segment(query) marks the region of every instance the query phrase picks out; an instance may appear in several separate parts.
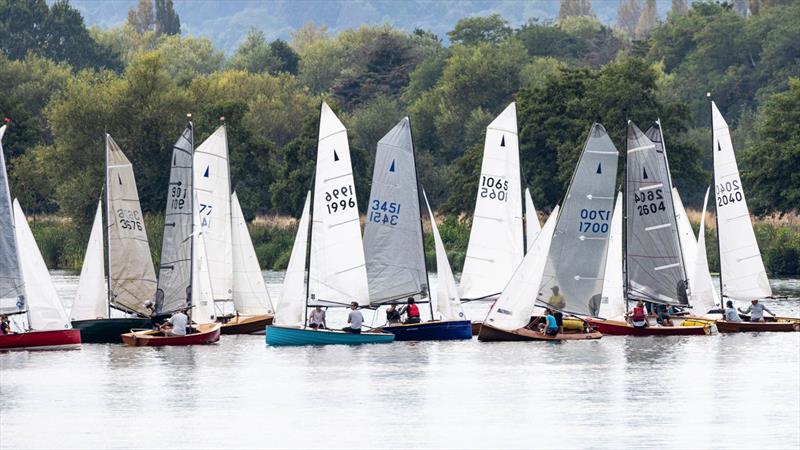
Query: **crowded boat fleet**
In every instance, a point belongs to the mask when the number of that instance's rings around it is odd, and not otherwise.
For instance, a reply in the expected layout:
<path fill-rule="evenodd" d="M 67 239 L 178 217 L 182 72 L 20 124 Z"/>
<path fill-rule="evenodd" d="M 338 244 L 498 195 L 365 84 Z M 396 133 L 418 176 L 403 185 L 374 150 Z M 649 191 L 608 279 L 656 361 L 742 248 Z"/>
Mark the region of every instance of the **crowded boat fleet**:
<path fill-rule="evenodd" d="M 389 343 L 399 341 L 477 340 L 482 342 L 592 340 L 608 335 L 658 336 L 745 332 L 800 331 L 800 318 L 777 317 L 760 301 L 774 298 L 755 236 L 727 123 L 712 100 L 710 104 L 712 122 L 713 194 L 706 192 L 699 231 L 696 235 L 671 178 L 665 134 L 659 119 L 643 128 L 628 120 L 624 152 L 615 146 L 602 124 L 587 124 L 589 131 L 562 202 L 554 207 L 543 226 L 521 176 L 516 106 L 513 102 L 487 126 L 469 241 L 460 282 L 456 281 L 433 213 L 418 176 L 410 119 L 403 118 L 377 142 L 367 210 L 359 212 L 347 129 L 326 102 L 321 105 L 315 170 L 308 190 L 279 298 L 271 300 L 237 195 L 231 191 L 228 140 L 224 123 L 196 148 L 191 118 L 173 146 L 158 270 L 153 265 L 133 167 L 111 135 L 105 134 L 105 175 L 72 308 L 67 311 L 57 293 L 22 208 L 8 179 L 1 143 L 7 124 L 0 131 L 0 350 L 76 349 L 83 343 L 121 343 L 128 346 L 200 345 L 216 343 L 222 334 L 263 334 L 268 346 Z M 712 280 L 705 241 L 706 215 L 709 199 L 713 200 L 718 238 L 719 285 Z M 424 247 L 425 219 L 430 223 L 438 281 L 435 291 L 431 286 Z M 462 302 L 487 302 L 486 317 L 467 317 Z M 330 307 L 346 310 L 347 323 L 328 323 L 326 313 Z M 366 325 L 363 309 L 373 309 L 385 323 Z M 621 191 L 617 182 L 620 152 L 625 160 Z"/>

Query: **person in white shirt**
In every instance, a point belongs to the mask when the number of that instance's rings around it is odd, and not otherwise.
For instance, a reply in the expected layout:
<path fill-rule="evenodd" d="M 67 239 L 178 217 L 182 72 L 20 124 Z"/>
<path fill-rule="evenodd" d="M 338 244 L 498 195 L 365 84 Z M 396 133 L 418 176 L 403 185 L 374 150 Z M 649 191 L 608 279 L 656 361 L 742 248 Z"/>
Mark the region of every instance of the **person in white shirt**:
<path fill-rule="evenodd" d="M 171 316 L 169 320 L 164 324 L 162 326 L 162 331 L 168 336 L 185 336 L 187 333 L 187 327 L 189 323 L 189 319 L 185 311 L 186 310 L 179 310 Z"/>
<path fill-rule="evenodd" d="M 316 306 L 310 313 L 308 318 L 309 322 L 309 327 L 316 329 L 327 329 L 326 320 L 326 314 L 324 310 L 322 310 L 321 306 Z"/>
<path fill-rule="evenodd" d="M 733 302 L 729 300 L 726 304 L 726 307 L 724 311 L 724 320 L 734 322 L 743 322 L 733 305 Z"/>
<path fill-rule="evenodd" d="M 361 333 L 361 328 L 364 320 L 362 315 L 360 311 L 358 311 L 358 303 L 354 301 L 350 305 L 351 310 L 348 316 L 348 322 L 349 326 L 342 329 L 343 331 L 356 334 Z"/>
<path fill-rule="evenodd" d="M 739 312 L 746 314 L 750 313 L 750 322 L 764 322 L 764 313 L 765 311 L 774 317 L 776 315 L 768 309 L 756 299 L 753 299 L 750 306 L 745 310 L 739 308 Z"/>

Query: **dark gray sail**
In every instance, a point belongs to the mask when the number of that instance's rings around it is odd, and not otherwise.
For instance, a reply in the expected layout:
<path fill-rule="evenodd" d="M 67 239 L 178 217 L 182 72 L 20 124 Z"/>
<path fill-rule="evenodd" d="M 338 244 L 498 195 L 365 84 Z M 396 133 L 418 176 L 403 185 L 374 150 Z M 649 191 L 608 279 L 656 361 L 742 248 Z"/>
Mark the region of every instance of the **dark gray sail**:
<path fill-rule="evenodd" d="M 611 222 L 613 214 L 618 152 L 602 125 L 595 123 L 592 127 L 579 160 L 560 212 L 551 244 L 540 289 L 537 298 L 540 302 L 562 310 L 578 314 L 597 315 L 602 293 Z"/>
<path fill-rule="evenodd" d="M 24 311 L 24 285 L 19 263 L 14 218 L 5 161 L 2 146 L 2 138 L 6 129 L 5 125 L 0 128 L 0 313 L 5 314 L 15 313 Z"/>
<path fill-rule="evenodd" d="M 378 143 L 364 235 L 364 244 L 370 299 L 370 304 L 375 305 L 404 301 L 408 296 L 428 297 L 427 275 L 425 265 L 415 162 L 409 120 L 405 117 L 388 133 Z"/>
<path fill-rule="evenodd" d="M 686 277 L 682 259 L 672 196 L 672 187 L 660 129 L 651 128 L 648 132 L 656 141 L 651 140 L 633 123 L 629 121 L 627 139 L 627 161 L 625 190 L 626 204 L 626 298 L 630 301 L 640 300 L 668 304 L 688 304 Z"/>
<path fill-rule="evenodd" d="M 189 123 L 173 147 L 173 151 L 165 215 L 161 257 L 156 298 L 156 310 L 160 313 L 169 313 L 186 306 L 190 305 L 192 273 L 193 192 L 192 188 L 193 158 L 193 125 Z"/>

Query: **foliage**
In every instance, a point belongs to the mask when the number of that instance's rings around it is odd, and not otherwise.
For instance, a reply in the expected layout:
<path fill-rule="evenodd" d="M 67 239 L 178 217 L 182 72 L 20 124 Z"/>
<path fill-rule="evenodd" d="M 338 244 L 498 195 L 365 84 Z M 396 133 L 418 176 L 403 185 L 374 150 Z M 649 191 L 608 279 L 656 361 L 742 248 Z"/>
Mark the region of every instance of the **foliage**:
<path fill-rule="evenodd" d="M 512 31 L 507 22 L 498 13 L 493 15 L 484 17 L 471 17 L 462 19 L 457 22 L 453 30 L 447 33 L 451 42 L 455 44 L 474 45 L 483 42 L 497 43 L 505 39 L 510 36 Z"/>

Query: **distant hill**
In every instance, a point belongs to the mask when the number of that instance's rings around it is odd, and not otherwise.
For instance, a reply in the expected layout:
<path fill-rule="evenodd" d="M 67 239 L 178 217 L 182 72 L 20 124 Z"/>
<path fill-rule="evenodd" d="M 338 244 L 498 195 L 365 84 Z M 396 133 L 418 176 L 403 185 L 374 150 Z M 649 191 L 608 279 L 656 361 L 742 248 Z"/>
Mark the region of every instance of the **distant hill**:
<path fill-rule="evenodd" d="M 250 0 L 174 0 L 175 8 L 181 18 L 182 32 L 210 38 L 218 48 L 230 53 L 235 49 L 250 27 L 260 28 L 270 39 L 280 38 L 288 39 L 291 32 L 309 22 L 326 25 L 332 33 L 364 24 L 372 25 L 386 23 L 410 31 L 417 28 L 430 30 L 446 41 L 446 32 L 452 29 L 456 22 L 463 17 L 500 14 L 514 26 L 519 26 L 531 18 L 550 20 L 558 16 L 559 0 L 301 0 L 254 1 Z M 124 23 L 129 9 L 137 4 L 137 0 L 100 1 L 96 0 L 71 0 L 71 4 L 80 10 L 89 26 L 113 27 Z M 618 0 L 593 0 L 593 6 L 599 20 L 611 24 L 616 20 Z M 659 12 L 663 17 L 670 7 L 670 0 L 658 0 Z"/>

